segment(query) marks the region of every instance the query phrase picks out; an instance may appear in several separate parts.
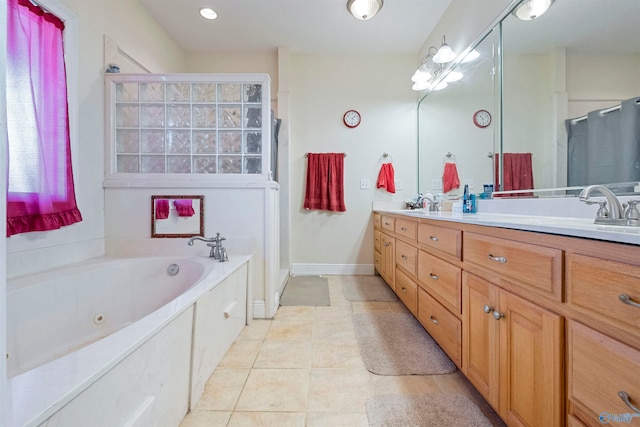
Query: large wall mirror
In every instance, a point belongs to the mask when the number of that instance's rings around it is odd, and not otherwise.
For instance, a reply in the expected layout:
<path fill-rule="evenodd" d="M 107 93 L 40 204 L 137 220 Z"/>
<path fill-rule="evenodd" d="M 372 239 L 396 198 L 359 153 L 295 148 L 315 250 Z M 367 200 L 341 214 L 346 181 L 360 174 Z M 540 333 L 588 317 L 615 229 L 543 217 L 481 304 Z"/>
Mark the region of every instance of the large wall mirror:
<path fill-rule="evenodd" d="M 500 163 L 509 161 L 505 156 L 530 155 L 531 179 L 535 190 L 554 188 L 579 187 L 591 184 L 606 184 L 619 194 L 632 191 L 634 186 L 616 184 L 640 180 L 640 24 L 640 0 L 556 0 L 545 14 L 532 21 L 522 21 L 509 13 L 479 46 L 481 50 L 492 35 L 501 32 L 501 40 L 491 42 L 499 44 L 501 55 L 496 62 L 501 73 L 497 74 L 493 98 L 485 98 L 485 104 L 493 102 L 495 148 Z M 442 146 L 438 146 L 432 135 L 447 141 L 450 147 L 443 151 L 457 152 L 461 182 L 468 176 L 477 184 L 496 179 L 503 190 L 509 190 L 510 183 L 521 178 L 514 175 L 522 167 L 512 167 L 507 171 L 501 168 L 490 176 L 482 175 L 479 166 L 471 168 L 465 165 L 467 154 L 479 165 L 484 158 L 474 151 L 479 143 L 486 144 L 482 131 L 471 135 L 463 119 L 458 126 L 448 126 L 447 139 L 442 138 L 441 126 L 466 115 L 469 122 L 469 110 L 482 107 L 474 104 L 473 97 L 487 85 L 484 81 L 469 80 L 470 85 L 478 85 L 477 89 L 469 90 L 469 102 L 460 104 L 452 115 L 441 116 L 438 125 L 422 126 L 432 120 L 422 118 L 443 97 L 458 98 L 453 94 L 430 92 L 419 104 L 420 119 L 419 134 L 419 188 L 421 192 L 431 191 L 435 165 L 422 162 L 425 157 L 442 157 Z M 576 190 L 535 193 L 535 196 L 576 194 Z"/>
<path fill-rule="evenodd" d="M 204 236 L 204 196 L 200 195 L 153 195 L 151 198 L 151 238 L 174 238 L 198 236 Z"/>

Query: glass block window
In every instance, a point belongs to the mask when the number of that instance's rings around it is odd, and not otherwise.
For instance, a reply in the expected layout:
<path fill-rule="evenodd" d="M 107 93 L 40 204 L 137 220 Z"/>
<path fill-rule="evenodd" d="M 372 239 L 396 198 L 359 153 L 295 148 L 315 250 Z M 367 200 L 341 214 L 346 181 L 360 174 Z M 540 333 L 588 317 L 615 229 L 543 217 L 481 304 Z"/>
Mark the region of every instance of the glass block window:
<path fill-rule="evenodd" d="M 114 82 L 114 104 L 113 108 L 114 122 L 115 173 L 240 174 L 262 174 L 263 156 L 263 120 L 270 120 L 262 117 L 263 105 L 263 83 L 229 82 L 193 82 L 163 81 L 135 82 Z"/>

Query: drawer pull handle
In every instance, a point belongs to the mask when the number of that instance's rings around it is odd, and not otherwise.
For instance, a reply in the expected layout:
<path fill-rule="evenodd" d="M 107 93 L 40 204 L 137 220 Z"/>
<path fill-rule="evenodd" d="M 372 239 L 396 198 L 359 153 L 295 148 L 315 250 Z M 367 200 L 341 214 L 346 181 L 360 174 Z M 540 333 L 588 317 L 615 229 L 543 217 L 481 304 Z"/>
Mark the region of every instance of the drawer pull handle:
<path fill-rule="evenodd" d="M 488 305 L 484 305 L 483 309 L 484 313 L 486 313 L 488 314 L 492 312 L 493 311 L 494 311 L 493 307 L 492 307 Z"/>
<path fill-rule="evenodd" d="M 640 308 L 640 303 L 638 303 L 632 300 L 630 296 L 626 294 L 620 294 L 619 297 L 620 301 L 624 303 L 632 306 L 638 308 Z"/>
<path fill-rule="evenodd" d="M 439 238 L 435 236 L 431 236 L 429 237 L 430 239 L 431 240 L 435 242 L 439 241 Z"/>
<path fill-rule="evenodd" d="M 497 311 L 494 311 L 493 314 L 493 316 L 495 320 L 499 320 L 504 317 L 504 314 Z"/>
<path fill-rule="evenodd" d="M 407 228 L 405 227 L 401 227 L 401 230 L 406 232 L 407 230 Z"/>
<path fill-rule="evenodd" d="M 618 395 L 627 406 L 636 413 L 640 415 L 640 409 L 631 403 L 629 395 L 624 391 L 620 391 L 619 390 Z"/>
<path fill-rule="evenodd" d="M 428 317 L 430 318 L 431 322 L 437 325 L 439 324 L 439 321 L 432 316 Z"/>
<path fill-rule="evenodd" d="M 390 223 L 386 222 L 385 221 L 384 225 L 389 226 L 390 226 Z"/>
<path fill-rule="evenodd" d="M 401 255 L 401 257 L 403 260 L 407 260 L 408 259 L 406 255 Z"/>
<path fill-rule="evenodd" d="M 433 280 L 437 280 L 435 281 L 439 280 L 439 276 L 435 275 L 431 273 L 430 272 L 430 276 Z"/>
<path fill-rule="evenodd" d="M 488 258 L 493 261 L 499 262 L 504 264 L 508 262 L 507 261 L 506 257 L 496 257 L 491 254 L 488 254 Z"/>
<path fill-rule="evenodd" d="M 408 290 L 404 287 L 401 288 L 402 292 L 406 293 L 407 291 Z"/>

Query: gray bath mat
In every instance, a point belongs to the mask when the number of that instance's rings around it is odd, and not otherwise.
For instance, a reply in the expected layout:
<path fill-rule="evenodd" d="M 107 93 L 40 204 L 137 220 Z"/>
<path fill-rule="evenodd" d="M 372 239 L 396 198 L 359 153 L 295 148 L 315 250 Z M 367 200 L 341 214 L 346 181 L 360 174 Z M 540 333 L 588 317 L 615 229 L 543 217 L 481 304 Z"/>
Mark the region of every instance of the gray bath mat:
<path fill-rule="evenodd" d="M 434 340 L 410 313 L 365 313 L 353 315 L 353 323 L 361 355 L 366 369 L 375 374 L 384 375 L 416 375 L 447 374 L 455 371 L 456 367 Z"/>
<path fill-rule="evenodd" d="M 428 394 L 424 395 L 375 395 L 366 402 L 366 411 L 370 427 L 451 427 L 455 426 L 476 427 L 491 427 L 492 423 L 470 399 L 463 395 L 455 394 Z"/>
<path fill-rule="evenodd" d="M 343 292 L 345 297 L 348 301 L 361 302 L 380 302 L 397 301 L 398 298 L 384 280 L 379 276 L 348 276 L 343 279 Z"/>
<path fill-rule="evenodd" d="M 295 276 L 288 279 L 284 290 L 280 300 L 280 305 L 287 306 L 330 306 L 330 301 L 328 283 L 328 279 L 318 276 Z"/>

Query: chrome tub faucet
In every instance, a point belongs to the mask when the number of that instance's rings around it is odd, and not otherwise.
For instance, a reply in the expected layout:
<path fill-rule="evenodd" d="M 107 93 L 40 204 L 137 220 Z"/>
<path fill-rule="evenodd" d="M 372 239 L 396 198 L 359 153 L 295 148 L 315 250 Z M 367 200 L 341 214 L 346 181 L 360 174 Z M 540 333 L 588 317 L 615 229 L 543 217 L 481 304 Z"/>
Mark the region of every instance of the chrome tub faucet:
<path fill-rule="evenodd" d="M 195 240 L 200 240 L 206 243 L 209 248 L 210 246 L 210 252 L 209 257 L 222 262 L 228 261 L 228 257 L 227 250 L 222 246 L 222 242 L 227 239 L 221 236 L 219 232 L 217 232 L 215 237 L 210 238 L 197 236 L 190 238 L 187 243 L 189 246 L 193 246 Z"/>

